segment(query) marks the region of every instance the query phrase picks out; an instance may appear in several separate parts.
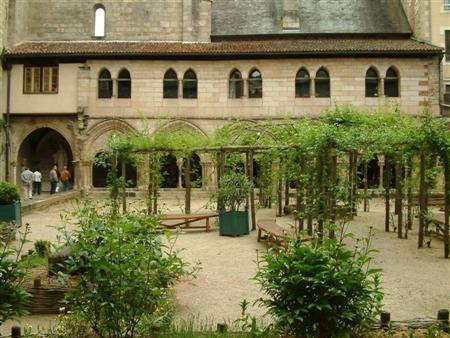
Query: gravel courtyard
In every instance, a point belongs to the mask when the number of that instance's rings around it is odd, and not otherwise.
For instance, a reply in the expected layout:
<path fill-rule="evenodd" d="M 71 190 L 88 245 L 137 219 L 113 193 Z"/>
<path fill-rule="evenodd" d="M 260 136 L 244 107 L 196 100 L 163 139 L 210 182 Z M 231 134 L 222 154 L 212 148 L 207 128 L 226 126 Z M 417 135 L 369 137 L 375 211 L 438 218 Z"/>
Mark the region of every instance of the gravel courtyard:
<path fill-rule="evenodd" d="M 256 231 L 247 236 L 233 238 L 220 236 L 216 227 L 209 233 L 191 230 L 180 234 L 177 241 L 177 247 L 184 248 L 181 255 L 191 263 L 200 262 L 201 268 L 196 280 L 180 280 L 175 289 L 179 305 L 177 317 L 181 319 L 188 319 L 194 316 L 206 322 L 230 321 L 240 317 L 240 301 L 245 298 L 252 303 L 262 295 L 258 286 L 252 279 L 256 272 L 257 251 L 263 252 L 266 248 L 265 244 L 256 242 Z M 374 238 L 372 248 L 379 251 L 375 254 L 374 265 L 383 269 L 382 281 L 385 294 L 385 309 L 391 313 L 393 321 L 427 317 L 434 317 L 439 309 L 450 307 L 450 261 L 443 258 L 443 241 L 432 239 L 431 248 L 417 249 L 417 225 L 410 231 L 408 240 L 397 239 L 396 234 L 384 232 L 384 215 L 382 202 L 374 199 L 371 203 L 371 210 L 368 214 L 361 211 L 349 226 L 349 231 L 359 237 L 368 235 L 369 226 L 373 226 Z M 53 206 L 46 210 L 32 212 L 24 217 L 23 221 L 30 223 L 31 229 L 29 240 L 48 239 L 56 242 L 58 231 L 53 226 L 61 224 L 60 212 L 74 209 L 75 204 L 70 202 Z M 21 319 L 21 325 L 48 326 L 54 316 L 28 316 Z M 275 209 L 260 209 L 257 213 L 257 218 L 275 217 Z M 175 201 L 165 201 L 166 208 L 175 212 L 180 212 L 179 203 Z M 198 213 L 208 200 L 202 200 L 193 202 L 192 211 Z M 0 328 L 0 334 L 9 333 L 13 322 L 9 321 Z M 293 221 L 288 217 L 280 217 L 277 221 L 285 227 Z M 264 313 L 263 309 L 253 306 L 249 311 L 260 316 Z"/>

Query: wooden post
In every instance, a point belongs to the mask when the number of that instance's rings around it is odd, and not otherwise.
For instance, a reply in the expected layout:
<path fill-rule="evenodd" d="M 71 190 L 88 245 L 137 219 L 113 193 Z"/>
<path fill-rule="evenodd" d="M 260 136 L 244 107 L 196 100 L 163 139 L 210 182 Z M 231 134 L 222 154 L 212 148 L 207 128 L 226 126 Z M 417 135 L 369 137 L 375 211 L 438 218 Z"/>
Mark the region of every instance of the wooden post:
<path fill-rule="evenodd" d="M 403 175 L 402 164 L 399 159 L 398 161 L 397 159 L 395 166 L 396 176 L 396 203 L 395 203 L 397 210 L 397 224 L 398 238 L 403 238 L 403 211 L 402 213 L 403 205 L 403 183 L 402 185 Z"/>
<path fill-rule="evenodd" d="M 353 159 L 354 159 L 353 155 L 353 151 L 352 151 L 347 155 L 349 156 L 348 175 L 348 203 L 349 211 L 352 216 L 353 213 Z"/>
<path fill-rule="evenodd" d="M 122 210 L 124 214 L 127 210 L 126 193 L 126 164 L 124 159 L 123 159 L 121 164 L 121 168 L 122 186 Z"/>
<path fill-rule="evenodd" d="M 304 155 L 300 155 L 300 174 L 299 178 L 297 182 L 297 210 L 299 218 L 299 230 L 303 230 L 304 228 L 304 215 L 305 211 L 304 198 L 304 184 L 303 180 L 305 176 L 306 164 L 306 159 Z"/>
<path fill-rule="evenodd" d="M 336 225 L 336 196 L 335 192 L 337 181 L 337 158 L 336 149 L 331 147 L 330 152 L 330 157 L 331 161 L 330 170 L 331 188 L 330 195 L 330 218 L 332 225 L 331 223 L 332 228 L 330 228 L 329 235 L 330 239 L 335 237 L 335 231 L 333 227 Z"/>
<path fill-rule="evenodd" d="M 153 213 L 152 208 L 153 188 L 153 171 L 152 160 L 151 155 L 149 155 L 148 162 L 148 181 L 147 200 L 147 211 L 148 215 L 151 215 Z"/>
<path fill-rule="evenodd" d="M 412 197 L 412 167 L 413 163 L 412 159 L 408 159 L 408 166 L 406 171 L 406 175 L 408 184 L 407 191 L 407 224 L 405 228 L 405 238 L 408 238 L 408 231 L 412 229 L 413 220 L 412 209 L 412 202 L 413 204 Z"/>
<path fill-rule="evenodd" d="M 249 177 L 251 184 L 252 182 L 252 187 L 250 191 L 250 209 L 251 217 L 252 231 L 256 230 L 256 216 L 255 203 L 254 188 L 253 184 L 254 178 L 253 154 L 254 153 L 251 149 L 248 153 L 248 163 Z"/>
<path fill-rule="evenodd" d="M 317 160 L 317 182 L 316 184 L 318 192 L 317 197 L 317 211 L 318 235 L 320 239 L 323 237 L 324 217 L 325 213 L 324 188 L 323 180 L 324 172 L 323 153 L 319 153 Z"/>
<path fill-rule="evenodd" d="M 185 214 L 190 214 L 191 212 L 191 176 L 191 154 L 187 154 L 189 155 L 185 158 Z"/>
<path fill-rule="evenodd" d="M 444 214 L 444 257 L 449 258 L 449 234 L 450 200 L 450 160 L 448 154 L 446 154 L 443 159 L 444 171 L 444 181 L 445 179 L 444 188 L 445 189 L 444 196 L 445 199 Z M 447 322 L 448 320 L 448 310 L 447 312 Z"/>
<path fill-rule="evenodd" d="M 311 236 L 313 235 L 313 211 L 315 207 L 315 197 L 314 184 L 314 180 L 312 176 L 312 172 L 314 171 L 313 166 L 313 164 L 311 164 L 309 169 L 309 173 L 307 189 L 307 213 L 308 211 L 307 219 L 307 223 L 308 235 Z M 311 159 L 310 162 L 314 162 L 314 159 Z"/>
<path fill-rule="evenodd" d="M 279 176 L 278 177 L 277 197 L 277 216 L 282 216 L 282 210 L 283 212 L 282 203 L 282 172 L 281 174 L 282 166 L 282 160 L 281 158 L 279 159 L 278 172 Z"/>
<path fill-rule="evenodd" d="M 157 214 L 158 210 L 158 177 L 156 171 L 156 169 L 159 169 L 159 162 L 155 155 L 155 157 L 152 162 L 153 164 L 153 185 L 152 183 L 153 192 L 152 190 L 153 196 L 153 213 L 156 214 Z"/>
<path fill-rule="evenodd" d="M 369 206 L 368 196 L 368 164 L 366 159 L 364 162 L 364 176 L 363 180 L 364 188 L 364 212 L 368 212 L 369 210 Z"/>
<path fill-rule="evenodd" d="M 380 324 L 381 328 L 387 328 L 389 323 L 391 320 L 391 314 L 388 312 L 382 312 L 380 315 Z"/>
<path fill-rule="evenodd" d="M 250 180 L 249 169 L 249 152 L 246 152 L 245 155 L 245 174 L 248 180 L 253 184 L 253 182 L 254 181 Z M 245 206 L 246 210 L 249 210 L 250 198 L 250 194 L 248 194 L 246 198 L 246 204 Z"/>
<path fill-rule="evenodd" d="M 222 176 L 224 175 L 225 165 L 226 154 L 224 150 L 220 150 L 219 155 L 218 153 L 217 173 L 217 179 L 218 189 L 220 186 L 220 184 Z M 223 204 L 221 199 L 218 199 L 217 202 L 217 209 L 218 211 L 222 211 L 223 209 Z"/>
<path fill-rule="evenodd" d="M 41 279 L 39 278 L 35 278 L 33 281 L 33 288 L 39 289 L 40 287 L 41 289 Z"/>
<path fill-rule="evenodd" d="M 385 232 L 389 232 L 390 230 L 390 160 L 385 154 L 385 176 L 384 174 L 385 180 Z"/>
<path fill-rule="evenodd" d="M 285 207 L 289 205 L 290 203 L 290 199 L 289 194 L 290 184 L 288 176 L 287 169 L 285 171 L 285 189 L 284 193 L 285 197 L 284 199 L 285 199 L 284 205 L 285 203 Z"/>
<path fill-rule="evenodd" d="M 356 216 L 357 212 L 358 206 L 356 202 L 357 190 L 358 187 L 357 182 L 357 171 L 358 159 L 358 155 L 357 151 L 354 151 L 353 156 L 353 168 L 352 166 L 353 171 L 352 178 L 353 178 L 352 187 L 352 216 Z"/>
<path fill-rule="evenodd" d="M 11 331 L 11 338 L 18 338 L 22 337 L 21 332 L 21 327 L 19 326 L 12 326 Z"/>
<path fill-rule="evenodd" d="M 426 163 L 426 158 L 424 153 L 422 152 L 420 156 L 420 175 L 419 198 L 419 224 L 418 243 L 418 247 L 421 248 L 423 247 L 424 235 L 424 231 L 426 211 L 426 201 L 425 197 L 426 193 L 426 183 L 425 179 Z"/>

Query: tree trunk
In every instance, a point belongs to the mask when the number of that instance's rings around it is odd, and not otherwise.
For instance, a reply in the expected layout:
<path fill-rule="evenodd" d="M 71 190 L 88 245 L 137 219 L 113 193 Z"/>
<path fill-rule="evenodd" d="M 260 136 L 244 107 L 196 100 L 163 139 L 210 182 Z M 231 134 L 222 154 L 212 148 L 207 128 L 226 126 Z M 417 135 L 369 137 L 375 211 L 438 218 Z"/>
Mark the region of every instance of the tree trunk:
<path fill-rule="evenodd" d="M 424 228 L 426 220 L 425 221 L 426 211 L 426 183 L 425 179 L 426 163 L 426 157 L 423 152 L 420 157 L 420 176 L 419 199 L 419 220 L 418 247 L 421 248 L 423 247 L 424 235 Z"/>
<path fill-rule="evenodd" d="M 334 228 L 336 224 L 336 199 L 335 190 L 337 183 L 337 157 L 335 148 L 330 148 L 330 160 L 331 158 L 330 169 L 331 188 L 330 190 L 330 213 L 331 227 L 329 233 L 330 238 L 335 238 L 335 232 Z"/>
<path fill-rule="evenodd" d="M 252 231 L 256 230 L 256 216 L 255 203 L 254 188 L 252 184 L 252 187 L 250 191 L 250 209 L 251 215 Z M 253 151 L 249 151 L 248 156 L 249 160 L 248 162 L 249 176 L 250 182 L 252 182 L 253 184 L 254 178 L 253 155 Z"/>
<path fill-rule="evenodd" d="M 122 160 L 121 167 L 122 185 L 122 210 L 124 214 L 127 210 L 126 193 L 127 195 L 126 188 L 126 165 L 125 160 Z"/>
<path fill-rule="evenodd" d="M 403 178 L 402 167 L 402 163 L 398 159 L 395 166 L 396 174 L 396 205 L 398 210 L 397 211 L 397 222 L 398 238 L 403 238 L 403 211 L 402 213 L 403 205 L 403 186 L 402 182 Z"/>
<path fill-rule="evenodd" d="M 390 160 L 386 155 L 385 158 L 385 208 L 385 231 L 388 232 L 390 231 Z"/>

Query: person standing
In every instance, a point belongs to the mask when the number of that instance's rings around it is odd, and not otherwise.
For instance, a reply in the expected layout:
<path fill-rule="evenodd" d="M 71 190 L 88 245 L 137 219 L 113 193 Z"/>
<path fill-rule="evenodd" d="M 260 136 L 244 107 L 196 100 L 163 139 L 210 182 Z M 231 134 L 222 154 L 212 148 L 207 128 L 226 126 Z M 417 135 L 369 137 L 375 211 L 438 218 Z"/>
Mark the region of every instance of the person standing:
<path fill-rule="evenodd" d="M 72 178 L 70 173 L 66 166 L 64 166 L 62 171 L 60 175 L 62 184 L 63 184 L 63 191 L 68 191 L 70 187 L 70 182 Z"/>
<path fill-rule="evenodd" d="M 34 178 L 33 172 L 32 172 L 27 168 L 29 167 L 24 167 L 24 169 L 21 174 L 21 178 L 24 194 L 24 200 L 31 199 L 32 199 L 32 186 Z"/>
<path fill-rule="evenodd" d="M 57 183 L 58 185 L 58 180 L 57 167 L 55 163 L 50 171 L 49 176 L 51 186 L 50 190 L 50 194 L 52 194 L 56 193 Z"/>
<path fill-rule="evenodd" d="M 33 172 L 34 177 L 33 188 L 33 195 L 40 195 L 41 193 L 41 187 L 42 175 L 39 168 L 38 167 L 34 173 Z"/>

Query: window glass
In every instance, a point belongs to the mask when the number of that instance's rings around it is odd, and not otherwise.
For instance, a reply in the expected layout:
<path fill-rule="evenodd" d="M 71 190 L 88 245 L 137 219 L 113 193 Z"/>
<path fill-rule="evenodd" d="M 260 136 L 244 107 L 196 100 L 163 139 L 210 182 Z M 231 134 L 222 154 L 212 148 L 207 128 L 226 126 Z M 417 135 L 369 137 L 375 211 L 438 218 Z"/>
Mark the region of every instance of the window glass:
<path fill-rule="evenodd" d="M 323 68 L 322 68 L 317 71 L 315 81 L 315 89 L 316 97 L 330 97 L 330 80 L 328 72 Z"/>
<path fill-rule="evenodd" d="M 30 94 L 49 93 L 57 93 L 58 89 L 58 66 L 24 66 L 24 84 L 23 89 L 24 93 Z"/>
<path fill-rule="evenodd" d="M 183 98 L 192 99 L 196 99 L 197 97 L 197 79 L 196 74 L 191 70 L 189 70 L 185 72 L 183 80 Z"/>
<path fill-rule="evenodd" d="M 118 98 L 131 98 L 131 77 L 129 72 L 127 69 L 123 69 L 119 72 L 118 83 Z"/>
<path fill-rule="evenodd" d="M 249 76 L 248 83 L 248 97 L 251 98 L 262 98 L 263 92 L 263 87 L 262 76 L 259 70 L 255 69 L 255 70 L 251 71 Z"/>
<path fill-rule="evenodd" d="M 365 83 L 365 96 L 368 97 L 375 97 L 379 96 L 379 81 L 378 72 L 372 67 L 367 70 L 366 74 Z"/>
<path fill-rule="evenodd" d="M 399 97 L 399 80 L 398 75 L 396 71 L 393 67 L 391 67 L 386 71 L 386 76 L 384 80 L 384 93 L 386 97 Z"/>
<path fill-rule="evenodd" d="M 97 37 L 104 37 L 105 35 L 105 10 L 103 6 L 99 5 L 96 5 L 94 11 L 94 36 Z"/>
<path fill-rule="evenodd" d="M 235 70 L 231 73 L 229 81 L 229 98 L 241 98 L 243 95 L 243 81 L 241 73 L 237 70 Z"/>
<path fill-rule="evenodd" d="M 163 98 L 177 98 L 178 96 L 178 80 L 177 75 L 175 71 L 171 69 L 170 69 L 165 73 L 164 77 L 163 86 Z"/>
<path fill-rule="evenodd" d="M 110 73 L 107 69 L 103 69 L 100 73 L 99 75 L 98 86 L 98 98 L 111 98 L 113 93 L 113 84 Z"/>
<path fill-rule="evenodd" d="M 295 82 L 295 96 L 298 97 L 310 97 L 310 77 L 308 72 L 306 69 L 302 68 L 297 72 Z"/>

